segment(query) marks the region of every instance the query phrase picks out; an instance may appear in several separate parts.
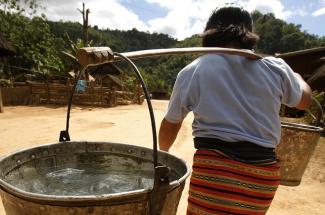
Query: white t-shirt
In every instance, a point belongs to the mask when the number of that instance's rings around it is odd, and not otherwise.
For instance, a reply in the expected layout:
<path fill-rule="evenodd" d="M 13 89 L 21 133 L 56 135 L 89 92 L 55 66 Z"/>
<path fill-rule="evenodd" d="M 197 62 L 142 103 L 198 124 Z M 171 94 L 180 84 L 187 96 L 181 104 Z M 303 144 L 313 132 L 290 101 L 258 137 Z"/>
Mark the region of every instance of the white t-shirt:
<path fill-rule="evenodd" d="M 218 138 L 219 139 L 232 142 L 239 141 L 248 141 L 264 147 L 273 148 L 279 143 L 281 127 L 279 113 L 281 103 L 291 107 L 297 105 L 301 99 L 303 89 L 296 75 L 288 65 L 281 59 L 272 57 L 268 57 L 258 60 L 249 60 L 242 56 L 223 54 L 208 54 L 200 57 L 180 71 L 177 77 L 173 90 L 167 112 L 165 116 L 166 120 L 173 123 L 181 122 L 190 111 L 193 111 L 194 119 L 192 126 L 193 130 L 193 136 L 198 137 Z"/>

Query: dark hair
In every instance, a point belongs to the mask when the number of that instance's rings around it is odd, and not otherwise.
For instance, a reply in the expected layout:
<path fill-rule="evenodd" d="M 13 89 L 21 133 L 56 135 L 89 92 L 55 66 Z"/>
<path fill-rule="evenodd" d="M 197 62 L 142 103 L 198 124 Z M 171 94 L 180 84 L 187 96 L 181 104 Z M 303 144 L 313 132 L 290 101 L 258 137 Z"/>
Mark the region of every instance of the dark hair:
<path fill-rule="evenodd" d="M 253 21 L 250 13 L 242 8 L 233 6 L 228 6 L 226 7 L 218 8 L 213 11 L 209 18 L 204 31 L 202 35 L 202 43 L 203 47 L 225 47 L 231 44 L 235 44 L 241 48 L 248 49 L 252 49 L 254 45 L 258 42 L 259 38 L 257 34 L 253 33 Z"/>

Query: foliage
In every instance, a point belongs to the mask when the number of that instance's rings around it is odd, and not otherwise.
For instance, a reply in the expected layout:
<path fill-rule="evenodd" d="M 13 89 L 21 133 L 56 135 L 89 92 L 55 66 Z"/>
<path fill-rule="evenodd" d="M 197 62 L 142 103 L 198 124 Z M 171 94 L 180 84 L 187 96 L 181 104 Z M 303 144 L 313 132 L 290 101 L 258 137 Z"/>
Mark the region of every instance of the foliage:
<path fill-rule="evenodd" d="M 4 72 L 6 75 L 14 79 L 18 76 L 25 74 L 27 70 L 37 73 L 46 67 L 51 72 L 45 74 L 51 75 L 60 72 L 63 65 L 60 59 L 56 44 L 60 44 L 62 39 L 54 37 L 44 17 L 38 17 L 36 16 L 31 19 L 21 14 L 24 12 L 19 6 L 15 5 L 15 1 L 3 1 L 6 2 L 12 2 L 9 6 L 13 7 L 14 12 L 7 12 L 4 10 L 0 10 L 0 16 L 1 22 L 0 31 L 7 39 L 15 49 L 18 55 L 9 59 L 9 63 L 16 66 L 14 68 L 8 69 Z M 30 1 L 33 6 L 35 1 Z"/>
<path fill-rule="evenodd" d="M 323 127 L 325 126 L 325 117 L 324 113 L 325 97 L 325 92 L 320 92 L 314 91 L 312 95 L 314 99 L 311 106 L 310 107 L 307 111 L 308 115 L 307 113 L 304 117 L 304 121 L 309 124 L 318 126 Z M 319 124 L 317 124 L 317 122 L 319 119 Z"/>
<path fill-rule="evenodd" d="M 274 14 L 270 13 L 264 15 L 257 11 L 254 11 L 252 15 L 254 22 L 255 31 L 260 35 L 260 41 L 257 46 L 257 51 L 261 53 L 268 54 L 283 53 L 306 49 L 325 45 L 325 37 L 319 37 L 315 35 L 311 35 L 306 32 L 301 31 L 301 25 L 297 25 L 290 23 L 289 24 L 279 19 L 275 18 Z"/>
<path fill-rule="evenodd" d="M 36 13 L 38 8 L 40 8 L 41 7 L 37 0 L 0 0 L 0 4 L 3 8 L 4 12 L 20 14 L 25 14 L 32 15 Z"/>
<path fill-rule="evenodd" d="M 62 57 L 62 51 L 66 51 L 74 57 L 78 48 L 83 46 L 79 38 L 82 38 L 82 24 L 74 22 L 55 22 L 46 20 L 45 16 L 30 18 L 25 16 L 34 14 L 40 6 L 38 0 L 0 0 L 0 15 L 1 23 L 0 30 L 17 51 L 18 57 L 11 59 L 11 65 L 22 67 L 33 71 L 34 75 L 46 78 L 57 75 L 64 76 L 74 66 Z M 256 32 L 260 35 L 260 42 L 256 48 L 257 52 L 265 54 L 283 53 L 325 45 L 325 37 L 319 37 L 300 30 L 302 26 L 284 22 L 285 21 L 275 18 L 274 14 L 263 14 L 256 11 L 251 14 L 254 20 Z M 201 46 L 201 39 L 197 34 L 182 41 L 178 41 L 165 34 L 142 32 L 134 29 L 126 31 L 106 29 L 99 29 L 97 25 L 89 28 L 88 34 L 93 46 L 108 46 L 115 52 L 124 52 L 149 49 L 153 49 L 177 47 L 197 47 Z M 150 91 L 159 90 L 164 90 L 171 92 L 174 82 L 179 71 L 186 65 L 198 56 L 196 55 L 184 55 L 135 60 L 149 87 Z M 133 87 L 135 80 L 134 75 L 128 67 L 122 64 L 121 68 L 126 72 L 123 76 L 126 86 Z M 27 72 L 12 69 L 7 71 L 7 75 L 16 78 L 20 77 Z M 28 11 L 21 7 L 21 3 L 29 5 Z"/>
<path fill-rule="evenodd" d="M 0 87 L 9 87 L 10 85 L 10 81 L 5 79 L 0 79 Z"/>

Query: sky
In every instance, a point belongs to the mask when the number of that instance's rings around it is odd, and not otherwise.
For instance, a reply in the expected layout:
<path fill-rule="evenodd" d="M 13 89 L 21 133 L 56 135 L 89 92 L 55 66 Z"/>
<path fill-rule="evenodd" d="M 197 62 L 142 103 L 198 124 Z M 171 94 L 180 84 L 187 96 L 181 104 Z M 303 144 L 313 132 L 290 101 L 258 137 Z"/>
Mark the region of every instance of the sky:
<path fill-rule="evenodd" d="M 40 0 L 45 9 L 42 11 L 49 20 L 57 21 L 61 20 L 82 22 L 82 17 L 80 13 L 77 9 L 82 9 L 82 1 L 90 9 L 89 22 L 91 26 L 97 25 L 100 28 L 106 29 L 107 28 L 111 29 L 128 30 L 135 28 L 140 31 L 163 33 L 167 34 L 176 39 L 181 40 L 202 32 L 206 22 L 212 10 L 217 7 L 230 3 L 234 3 L 243 7 L 250 12 L 256 9 L 263 13 L 274 13 L 276 17 L 289 23 L 300 24 L 302 30 L 310 34 L 315 34 L 319 36 L 325 36 L 325 0 L 235 0 L 231 1 L 227 0 L 83 0 Z"/>

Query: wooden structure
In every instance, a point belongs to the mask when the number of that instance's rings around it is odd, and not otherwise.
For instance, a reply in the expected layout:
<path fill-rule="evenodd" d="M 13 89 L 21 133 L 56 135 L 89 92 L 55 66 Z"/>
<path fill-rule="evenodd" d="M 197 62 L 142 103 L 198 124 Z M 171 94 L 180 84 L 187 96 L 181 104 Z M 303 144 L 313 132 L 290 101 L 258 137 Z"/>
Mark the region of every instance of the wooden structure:
<path fill-rule="evenodd" d="M 0 32 L 0 58 L 3 58 L 8 56 L 13 55 L 15 54 L 15 50 L 13 48 L 1 34 Z M 0 87 L 0 113 L 4 112 L 3 103 L 2 92 L 1 85 Z"/>
<path fill-rule="evenodd" d="M 121 80 L 120 80 L 118 76 L 122 74 L 122 70 L 118 67 L 113 64 L 109 63 L 93 67 L 90 67 L 88 70 L 89 74 L 95 79 L 95 86 L 103 87 L 114 88 L 118 90 L 122 90 L 123 89 L 123 85 Z"/>
<path fill-rule="evenodd" d="M 281 54 L 276 55 L 276 57 L 282 58 L 295 72 L 299 73 L 310 86 L 313 91 L 315 90 L 319 92 L 325 92 L 325 47 L 314 48 Z M 286 114 L 285 115 L 293 117 L 299 117 L 304 114 L 304 111 L 298 110 L 294 108 L 284 107 L 281 112 Z M 324 110 L 325 104 L 325 93 L 322 99 L 321 104 Z"/>
<path fill-rule="evenodd" d="M 325 57 L 320 60 L 323 62 L 322 66 L 321 66 L 315 70 L 310 78 L 308 78 L 307 82 L 315 89 L 317 89 L 321 91 L 325 91 L 324 89 L 325 87 Z"/>
<path fill-rule="evenodd" d="M 74 87 L 71 85 L 56 84 L 52 83 L 50 84 L 35 82 L 29 82 L 26 84 L 19 84 L 19 86 L 11 88 L 3 88 L 4 101 L 4 105 L 36 105 L 45 104 L 66 105 L 72 89 Z M 73 104 L 81 105 L 102 106 L 111 107 L 115 106 L 135 103 L 140 104 L 144 101 L 143 95 L 139 95 L 135 93 L 124 91 L 117 90 L 105 87 L 87 87 L 85 93 L 75 93 L 74 95 Z"/>
<path fill-rule="evenodd" d="M 2 88 L 3 101 L 3 105 L 7 105 L 5 106 L 12 105 L 27 105 L 31 103 L 30 99 L 31 97 L 31 93 L 30 87 L 26 85 L 21 85 L 23 86 L 19 86 Z"/>
<path fill-rule="evenodd" d="M 325 67 L 324 69 L 325 61 L 325 47 L 320 47 L 316 48 L 309 49 L 293 52 L 275 55 L 278 57 L 284 59 L 293 70 L 298 73 L 306 80 L 313 90 L 321 91 L 325 91 Z"/>
<path fill-rule="evenodd" d="M 155 99 L 169 99 L 168 93 L 165 89 L 161 88 L 157 88 L 157 89 L 152 91 L 152 98 Z"/>
<path fill-rule="evenodd" d="M 135 94 L 130 92 L 122 91 L 105 87 L 87 87 L 85 93 L 75 93 L 73 99 L 73 103 L 80 105 L 103 106 L 108 106 L 110 107 L 118 105 L 136 103 Z M 29 83 L 31 92 L 30 99 L 31 104 L 67 104 L 68 98 L 70 96 L 73 86 L 71 85 L 52 84 L 36 83 Z"/>

